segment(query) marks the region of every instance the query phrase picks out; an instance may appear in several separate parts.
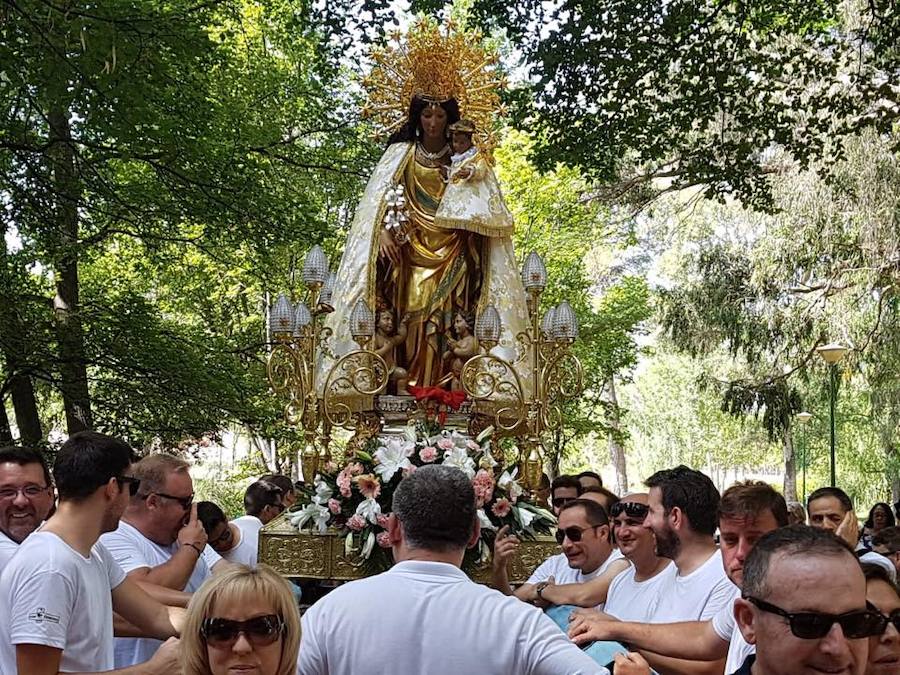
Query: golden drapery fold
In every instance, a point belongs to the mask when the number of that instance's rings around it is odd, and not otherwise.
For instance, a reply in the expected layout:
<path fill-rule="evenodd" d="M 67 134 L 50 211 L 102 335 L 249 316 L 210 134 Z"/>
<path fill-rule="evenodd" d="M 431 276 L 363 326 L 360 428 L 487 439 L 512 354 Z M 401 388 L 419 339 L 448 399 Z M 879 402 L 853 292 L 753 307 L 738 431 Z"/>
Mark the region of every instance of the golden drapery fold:
<path fill-rule="evenodd" d="M 525 329 L 528 320 L 525 295 L 509 236 L 483 237 L 464 229 L 440 227 L 434 224 L 434 215 L 442 201 L 444 185 L 437 170 L 416 164 L 413 143 L 396 143 L 389 146 L 374 170 L 355 213 L 337 274 L 333 302 L 336 310 L 327 317 L 326 324 L 333 332 L 330 342 L 330 354 L 321 355 L 317 381 L 321 388 L 336 360 L 357 347 L 350 334 L 350 316 L 357 301 L 362 297 L 374 311 L 379 301 L 392 305 L 398 319 L 407 311 L 411 316 L 406 342 L 398 348 L 397 364 L 409 366 L 411 384 L 430 386 L 437 383 L 442 375 L 441 354 L 444 344 L 444 329 L 451 324 L 453 307 L 462 307 L 478 314 L 489 304 L 497 306 L 503 325 L 500 344 L 491 351 L 508 360 L 517 359 L 515 336 Z M 405 185 L 410 213 L 410 242 L 402 246 L 403 264 L 396 268 L 378 259 L 378 241 L 383 225 L 386 191 L 398 183 Z M 530 366 L 527 356 L 516 364 L 516 369 L 524 376 Z"/>

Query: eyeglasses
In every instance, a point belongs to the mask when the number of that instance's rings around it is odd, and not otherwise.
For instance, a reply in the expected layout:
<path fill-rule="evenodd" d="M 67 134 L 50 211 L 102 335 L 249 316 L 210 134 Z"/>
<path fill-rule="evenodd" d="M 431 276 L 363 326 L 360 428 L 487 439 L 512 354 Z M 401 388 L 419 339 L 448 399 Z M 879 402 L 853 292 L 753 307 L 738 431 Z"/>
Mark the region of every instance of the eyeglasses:
<path fill-rule="evenodd" d="M 568 503 L 576 500 L 576 497 L 557 497 L 552 499 L 552 505 L 557 508 L 560 508 Z"/>
<path fill-rule="evenodd" d="M 213 547 L 214 547 L 220 543 L 228 543 L 232 538 L 232 534 L 229 527 L 226 522 L 226 527 L 220 535 L 214 539 L 209 539 L 208 544 Z"/>
<path fill-rule="evenodd" d="M 610 516 L 614 518 L 620 515 L 624 512 L 627 517 L 632 518 L 637 518 L 643 520 L 649 512 L 649 506 L 641 503 L 619 501 L 612 506 L 610 510 Z"/>
<path fill-rule="evenodd" d="M 115 479 L 121 488 L 123 484 L 127 484 L 129 489 L 129 495 L 133 497 L 137 494 L 141 481 L 142 480 L 133 476 L 122 476 Z"/>
<path fill-rule="evenodd" d="M 194 499 L 193 493 L 190 495 L 184 497 L 180 497 L 158 492 L 152 492 L 145 495 L 144 499 L 148 498 L 150 495 L 155 494 L 160 497 L 161 497 L 178 502 L 182 509 L 186 511 L 190 509 Z"/>
<path fill-rule="evenodd" d="M 283 620 L 275 615 L 265 615 L 242 621 L 237 621 L 220 618 L 208 618 L 201 625 L 200 634 L 209 646 L 216 648 L 224 648 L 232 646 L 238 638 L 239 634 L 243 633 L 248 641 L 255 647 L 266 646 L 274 643 L 281 635 L 285 627 Z"/>
<path fill-rule="evenodd" d="M 803 639 L 821 639 L 827 635 L 835 623 L 839 624 L 845 637 L 849 639 L 858 639 L 879 635 L 885 630 L 887 618 L 877 612 L 869 610 L 857 610 L 838 615 L 825 613 L 811 612 L 790 613 L 774 605 L 753 597 L 745 596 L 746 600 L 765 612 L 775 614 L 788 620 L 791 632 L 795 637 Z"/>
<path fill-rule="evenodd" d="M 8 487 L 0 489 L 0 501 L 5 500 L 14 500 L 20 493 L 29 499 L 35 498 L 48 491 L 49 486 L 28 485 L 20 488 Z"/>
<path fill-rule="evenodd" d="M 877 634 L 883 634 L 886 630 L 888 625 L 892 623 L 897 631 L 900 632 L 900 609 L 895 609 L 888 615 L 884 615 L 876 608 L 871 603 L 867 602 L 867 605 L 870 611 L 876 614 L 880 617 L 880 629 Z"/>
<path fill-rule="evenodd" d="M 601 526 L 599 525 L 595 525 L 584 528 L 581 528 L 574 526 L 562 529 L 557 529 L 555 536 L 557 543 L 561 545 L 567 537 L 572 543 L 577 543 L 581 541 L 584 531 L 594 529 Z"/>

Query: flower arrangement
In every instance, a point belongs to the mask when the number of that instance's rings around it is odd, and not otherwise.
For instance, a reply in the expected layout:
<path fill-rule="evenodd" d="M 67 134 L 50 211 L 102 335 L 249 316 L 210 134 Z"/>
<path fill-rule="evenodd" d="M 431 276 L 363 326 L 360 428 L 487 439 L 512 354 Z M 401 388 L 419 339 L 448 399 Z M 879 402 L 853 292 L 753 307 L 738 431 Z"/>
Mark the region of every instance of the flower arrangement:
<path fill-rule="evenodd" d="M 501 470 L 490 453 L 489 443 L 492 429 L 485 430 L 474 440 L 455 431 L 445 430 L 437 419 L 430 415 L 426 420 L 408 425 L 402 436 L 385 436 L 371 440 L 364 451 L 358 451 L 341 466 L 332 463 L 317 475 L 306 502 L 295 505 L 289 516 L 290 522 L 300 530 L 306 527 L 325 533 L 330 527 L 345 538 L 345 554 L 354 555 L 370 574 L 390 568 L 392 561 L 386 526 L 394 491 L 400 482 L 419 467 L 429 464 L 442 464 L 458 468 L 472 480 L 482 535 L 476 547 L 467 553 L 464 568 L 468 570 L 488 560 L 497 530 L 508 525 L 512 534 L 525 539 L 533 539 L 539 534 L 548 534 L 556 522 L 552 514 L 528 501 L 517 479 L 517 468 L 511 467 Z"/>

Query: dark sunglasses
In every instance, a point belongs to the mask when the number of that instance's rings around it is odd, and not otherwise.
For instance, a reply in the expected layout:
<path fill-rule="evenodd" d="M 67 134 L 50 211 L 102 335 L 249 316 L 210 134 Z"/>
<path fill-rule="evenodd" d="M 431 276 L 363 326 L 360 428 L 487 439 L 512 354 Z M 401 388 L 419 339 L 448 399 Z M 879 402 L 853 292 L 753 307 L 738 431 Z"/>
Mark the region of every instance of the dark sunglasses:
<path fill-rule="evenodd" d="M 220 618 L 211 618 L 204 620 L 199 633 L 210 647 L 229 647 L 235 643 L 239 635 L 243 633 L 248 641 L 255 647 L 273 644 L 283 633 L 285 626 L 281 618 L 275 615 L 265 615 L 242 621 L 238 621 Z"/>
<path fill-rule="evenodd" d="M 613 504 L 610 510 L 610 516 L 614 518 L 624 513 L 627 517 L 632 518 L 645 519 L 649 511 L 649 506 L 645 504 L 630 502 L 624 502 L 620 501 Z"/>
<path fill-rule="evenodd" d="M 140 486 L 141 479 L 131 476 L 122 476 L 115 479 L 120 487 L 121 488 L 124 484 L 128 484 L 129 494 L 132 497 L 136 495 Z"/>
<path fill-rule="evenodd" d="M 873 604 L 867 602 L 868 609 L 880 617 L 881 627 L 877 634 L 883 634 L 886 630 L 888 625 L 892 623 L 897 631 L 900 632 L 900 609 L 896 609 L 888 615 L 882 614 Z"/>
<path fill-rule="evenodd" d="M 552 506 L 559 508 L 577 499 L 576 497 L 558 497 L 552 499 Z"/>
<path fill-rule="evenodd" d="M 555 536 L 557 543 L 561 545 L 567 537 L 572 543 L 577 543 L 581 541 L 584 531 L 593 529 L 601 525 L 595 525 L 584 528 L 573 526 L 563 529 L 557 529 Z"/>
<path fill-rule="evenodd" d="M 811 612 L 790 613 L 778 607 L 754 597 L 746 596 L 746 600 L 765 612 L 775 614 L 788 620 L 791 632 L 795 637 L 803 639 L 821 639 L 827 635 L 835 623 L 839 624 L 845 637 L 849 639 L 859 639 L 879 635 L 885 630 L 887 618 L 877 612 L 869 610 L 858 610 L 838 615 L 825 613 Z"/>
<path fill-rule="evenodd" d="M 160 497 L 175 501 L 186 511 L 190 509 L 194 499 L 194 495 L 192 494 L 184 497 L 180 497 L 158 492 L 152 492 L 145 495 L 145 499 L 149 497 L 150 495 L 155 494 Z"/>

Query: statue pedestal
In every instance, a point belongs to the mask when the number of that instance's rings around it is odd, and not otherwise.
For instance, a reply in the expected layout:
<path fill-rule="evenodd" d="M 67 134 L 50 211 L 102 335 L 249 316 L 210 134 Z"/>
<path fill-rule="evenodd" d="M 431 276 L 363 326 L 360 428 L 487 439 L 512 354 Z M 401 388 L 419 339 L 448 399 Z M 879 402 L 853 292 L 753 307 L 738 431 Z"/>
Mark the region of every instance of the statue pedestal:
<path fill-rule="evenodd" d="M 346 556 L 344 550 L 344 536 L 331 530 L 323 534 L 306 530 L 299 532 L 287 521 L 286 514 L 283 514 L 262 528 L 259 539 L 259 562 L 267 564 L 284 576 L 288 577 L 346 581 L 362 578 L 366 575 L 353 556 Z M 559 552 L 559 547 L 553 537 L 543 536 L 533 541 L 523 540 L 519 547 L 518 555 L 510 561 L 508 572 L 510 583 L 520 584 L 525 582 L 537 566 L 549 557 Z M 490 562 L 478 567 L 470 576 L 475 582 L 490 585 L 491 577 Z"/>

